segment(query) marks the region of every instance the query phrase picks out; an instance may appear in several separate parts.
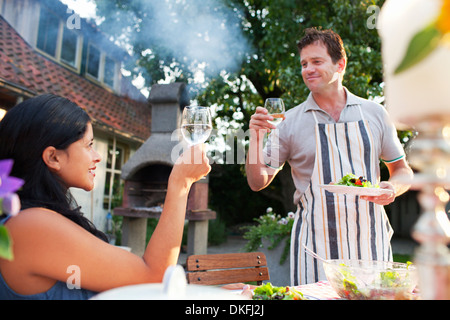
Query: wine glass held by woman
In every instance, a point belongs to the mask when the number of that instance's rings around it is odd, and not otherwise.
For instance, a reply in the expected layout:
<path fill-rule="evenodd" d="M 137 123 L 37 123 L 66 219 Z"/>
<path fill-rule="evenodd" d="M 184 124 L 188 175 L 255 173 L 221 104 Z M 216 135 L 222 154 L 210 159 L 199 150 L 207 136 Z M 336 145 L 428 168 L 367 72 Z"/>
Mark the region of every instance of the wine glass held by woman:
<path fill-rule="evenodd" d="M 80 188 L 90 192 L 94 188 L 95 169 L 101 160 L 100 156 L 93 148 L 93 131 L 90 118 L 82 108 L 62 97 L 47 94 L 27 100 L 11 109 L 0 123 L 0 159 L 13 159 L 15 163 L 10 176 L 20 177 L 26 182 L 19 193 L 23 211 L 4 222 L 13 240 L 14 260 L 0 260 L 0 299 L 87 299 L 99 292 L 122 286 L 142 283 L 161 282 L 166 268 L 177 263 L 183 231 L 188 193 L 192 184 L 209 173 L 210 167 L 202 144 L 192 147 L 189 153 L 183 153 L 174 165 L 169 178 L 164 207 L 157 226 L 142 258 L 108 243 L 105 235 L 94 227 L 82 214 L 79 207 L 73 206 L 74 201 L 68 188 Z M 202 161 L 194 162 L 187 158 L 202 153 Z M 79 288 L 67 285 L 74 279 L 78 280 Z"/>
<path fill-rule="evenodd" d="M 205 142 L 208 138 L 211 133 L 212 129 L 212 122 L 210 109 L 208 107 L 196 106 L 188 106 L 183 109 L 182 118 L 181 128 L 181 132 L 186 142 L 191 146 L 197 144 Z"/>

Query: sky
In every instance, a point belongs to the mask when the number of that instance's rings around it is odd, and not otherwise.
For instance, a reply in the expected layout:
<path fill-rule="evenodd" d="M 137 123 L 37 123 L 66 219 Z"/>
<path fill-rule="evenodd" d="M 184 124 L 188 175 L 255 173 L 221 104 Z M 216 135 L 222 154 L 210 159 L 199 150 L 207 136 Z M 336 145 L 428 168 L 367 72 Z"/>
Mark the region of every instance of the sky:
<path fill-rule="evenodd" d="M 59 0 L 63 3 L 66 4 L 69 8 L 73 10 L 83 18 L 94 18 L 96 17 L 95 12 L 95 7 L 96 9 L 95 3 L 91 0 Z"/>

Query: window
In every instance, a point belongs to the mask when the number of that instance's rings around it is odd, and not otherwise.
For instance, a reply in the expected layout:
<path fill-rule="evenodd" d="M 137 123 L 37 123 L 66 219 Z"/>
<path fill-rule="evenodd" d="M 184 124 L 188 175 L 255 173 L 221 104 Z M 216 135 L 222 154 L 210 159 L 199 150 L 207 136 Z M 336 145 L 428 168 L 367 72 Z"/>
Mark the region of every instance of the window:
<path fill-rule="evenodd" d="M 97 79 L 99 79 L 100 61 L 100 52 L 97 48 L 92 45 L 89 45 L 88 56 L 87 69 L 87 73 Z"/>
<path fill-rule="evenodd" d="M 124 162 L 124 152 L 125 148 L 123 146 L 119 146 L 113 141 L 108 144 L 108 152 L 106 166 L 106 177 L 104 193 L 104 198 L 103 205 L 104 209 L 108 209 L 109 211 L 115 207 L 120 206 L 122 201 L 123 187 L 123 182 L 121 179 L 121 168 Z"/>
<path fill-rule="evenodd" d="M 66 63 L 72 66 L 76 67 L 77 61 L 77 50 L 78 37 L 76 33 L 72 31 L 65 28 L 64 31 L 62 41 L 61 56 L 61 60 Z"/>
<path fill-rule="evenodd" d="M 83 38 L 80 32 L 67 27 L 67 21 L 60 17 L 54 14 L 49 10 L 42 6 L 40 12 L 36 48 L 50 57 L 63 64 L 75 68 L 79 73 L 81 70 L 81 59 L 83 52 Z M 94 44 L 89 43 L 87 47 L 87 52 L 83 58 L 85 63 L 86 68 L 83 72 L 99 82 L 104 84 L 112 89 L 116 89 L 118 82 L 115 77 L 119 77 L 118 70 L 119 64 L 98 47 Z"/>
<path fill-rule="evenodd" d="M 88 50 L 87 69 L 87 74 L 95 78 L 96 80 L 105 84 L 112 88 L 114 88 L 116 72 L 116 61 L 111 58 L 105 54 L 105 52 L 101 51 L 93 45 L 89 44 Z"/>
<path fill-rule="evenodd" d="M 115 61 L 109 58 L 110 57 L 105 57 L 104 74 L 104 83 L 111 87 L 114 87 L 115 69 L 115 65 L 116 65 Z"/>
<path fill-rule="evenodd" d="M 77 69 L 79 68 L 81 57 L 81 53 L 79 49 L 81 46 L 81 37 L 74 30 L 69 30 L 64 22 L 48 10 L 42 7 L 41 6 L 36 47 L 40 50 L 56 60 L 64 63 Z"/>
<path fill-rule="evenodd" d="M 60 22 L 58 18 L 47 10 L 41 8 L 39 23 L 38 32 L 37 47 L 41 50 L 50 55 L 56 58 L 57 52 L 57 44 L 59 29 Z"/>

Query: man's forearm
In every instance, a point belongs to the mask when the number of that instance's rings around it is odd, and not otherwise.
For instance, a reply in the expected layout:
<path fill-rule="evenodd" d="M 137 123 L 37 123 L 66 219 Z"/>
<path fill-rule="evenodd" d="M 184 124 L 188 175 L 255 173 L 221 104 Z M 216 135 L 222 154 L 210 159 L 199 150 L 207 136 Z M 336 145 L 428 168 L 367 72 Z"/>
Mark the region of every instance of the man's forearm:
<path fill-rule="evenodd" d="M 399 196 L 409 190 L 410 186 L 410 184 L 406 182 L 411 181 L 412 181 L 414 175 L 411 169 L 407 168 L 403 168 L 397 171 L 396 171 L 394 175 L 390 177 L 389 182 L 393 185 L 395 189 L 395 193 L 396 197 Z"/>
<path fill-rule="evenodd" d="M 263 151 L 262 153 L 263 146 L 262 139 L 252 138 L 250 139 L 249 150 L 247 155 L 246 164 L 246 168 L 247 180 L 250 187 L 253 191 L 259 191 L 263 189 L 269 185 L 278 171 L 278 170 L 269 167 L 264 163 L 263 158 Z"/>
<path fill-rule="evenodd" d="M 390 183 L 394 186 L 395 192 L 395 196 L 399 196 L 409 190 L 410 186 L 410 182 L 413 180 L 414 174 L 412 170 L 406 161 L 406 159 L 402 159 L 398 161 L 393 163 L 387 163 L 386 165 L 388 168 L 390 177 L 388 181 Z"/>
<path fill-rule="evenodd" d="M 266 165 L 261 163 L 253 164 L 249 164 L 248 159 L 246 163 L 246 168 L 247 180 L 250 187 L 253 191 L 259 191 L 263 189 L 268 186 L 273 179 L 273 175 L 269 175 L 268 170 L 269 169 Z"/>

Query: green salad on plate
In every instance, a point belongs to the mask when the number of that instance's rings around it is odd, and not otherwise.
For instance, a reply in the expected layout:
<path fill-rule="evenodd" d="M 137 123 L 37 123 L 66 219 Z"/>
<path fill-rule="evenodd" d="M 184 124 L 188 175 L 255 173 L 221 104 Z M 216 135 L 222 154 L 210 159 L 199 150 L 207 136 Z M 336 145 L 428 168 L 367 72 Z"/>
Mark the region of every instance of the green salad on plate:
<path fill-rule="evenodd" d="M 373 184 L 369 181 L 363 176 L 359 176 L 359 177 L 354 174 L 349 174 L 345 175 L 342 179 L 337 182 L 336 185 L 350 186 L 355 187 L 375 188 L 379 188 L 379 186 Z"/>

